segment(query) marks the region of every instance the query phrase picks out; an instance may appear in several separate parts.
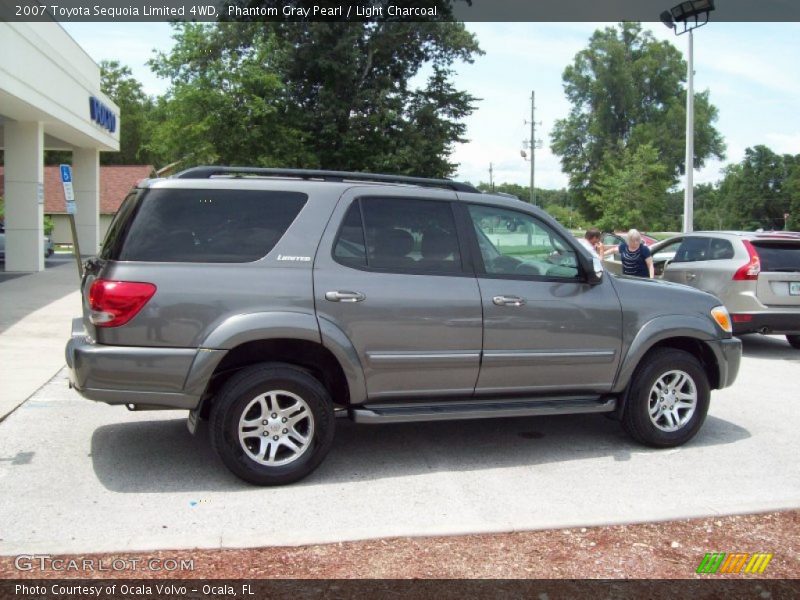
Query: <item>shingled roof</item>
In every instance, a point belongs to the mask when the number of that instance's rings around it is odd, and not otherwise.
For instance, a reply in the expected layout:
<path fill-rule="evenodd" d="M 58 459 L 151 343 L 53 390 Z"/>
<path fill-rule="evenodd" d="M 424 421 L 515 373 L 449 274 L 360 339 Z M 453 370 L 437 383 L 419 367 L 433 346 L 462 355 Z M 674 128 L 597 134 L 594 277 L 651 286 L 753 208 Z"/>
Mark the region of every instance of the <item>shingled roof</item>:
<path fill-rule="evenodd" d="M 114 166 L 100 166 L 100 214 L 114 214 L 130 190 L 141 180 L 152 176 L 154 169 L 152 165 L 112 165 Z M 44 166 L 44 214 L 66 213 L 65 202 L 58 166 Z M 4 167 L 0 165 L 0 195 L 4 194 Z"/>

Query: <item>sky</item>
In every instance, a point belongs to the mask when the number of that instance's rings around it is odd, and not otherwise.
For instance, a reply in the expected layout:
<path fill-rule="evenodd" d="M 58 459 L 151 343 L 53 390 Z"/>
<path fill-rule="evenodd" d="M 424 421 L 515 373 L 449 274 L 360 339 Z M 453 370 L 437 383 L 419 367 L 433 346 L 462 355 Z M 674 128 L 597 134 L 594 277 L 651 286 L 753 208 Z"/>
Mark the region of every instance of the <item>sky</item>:
<path fill-rule="evenodd" d="M 456 179 L 476 183 L 489 180 L 489 164 L 493 163 L 495 183 L 529 184 L 530 166 L 519 154 L 530 135 L 530 93 L 535 90 L 537 137 L 543 142 L 535 157 L 535 183 L 537 188 L 560 188 L 568 186 L 568 178 L 561 170 L 560 161 L 549 149 L 554 121 L 567 116 L 570 106 L 563 93 L 562 74 L 577 52 L 585 48 L 594 30 L 614 24 L 582 23 L 467 23 L 466 28 L 475 34 L 485 55 L 477 57 L 473 64 L 456 63 L 455 86 L 481 99 L 475 112 L 466 120 L 468 142 L 456 145 L 451 160 L 459 164 Z M 716 125 L 727 145 L 726 159 L 709 161 L 703 169 L 695 172 L 695 183 L 719 181 L 723 166 L 742 160 L 746 148 L 762 143 L 778 153 L 800 154 L 800 23 L 712 23 L 695 32 L 694 49 L 695 92 L 709 89 L 711 102 L 719 109 Z M 171 28 L 167 23 L 64 23 L 64 27 L 95 61 L 116 60 L 130 67 L 149 95 L 166 92 L 169 82 L 155 77 L 145 63 L 156 51 L 166 52 L 172 47 Z M 676 36 L 659 22 L 643 24 L 660 40 L 669 40 L 685 55 L 688 35 Z"/>

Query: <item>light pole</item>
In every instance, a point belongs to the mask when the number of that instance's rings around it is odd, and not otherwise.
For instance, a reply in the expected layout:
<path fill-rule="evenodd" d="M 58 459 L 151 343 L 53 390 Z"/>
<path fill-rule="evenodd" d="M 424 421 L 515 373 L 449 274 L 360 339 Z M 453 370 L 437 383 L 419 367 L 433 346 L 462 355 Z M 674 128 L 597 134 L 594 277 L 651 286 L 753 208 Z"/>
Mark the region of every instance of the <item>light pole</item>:
<path fill-rule="evenodd" d="M 661 21 L 677 35 L 689 33 L 688 41 L 686 119 L 685 192 L 684 199 L 683 232 L 693 232 L 693 181 L 694 159 L 694 123 L 693 48 L 693 30 L 708 23 L 710 12 L 715 9 L 714 0 L 690 0 L 681 3 L 669 10 L 661 13 Z"/>

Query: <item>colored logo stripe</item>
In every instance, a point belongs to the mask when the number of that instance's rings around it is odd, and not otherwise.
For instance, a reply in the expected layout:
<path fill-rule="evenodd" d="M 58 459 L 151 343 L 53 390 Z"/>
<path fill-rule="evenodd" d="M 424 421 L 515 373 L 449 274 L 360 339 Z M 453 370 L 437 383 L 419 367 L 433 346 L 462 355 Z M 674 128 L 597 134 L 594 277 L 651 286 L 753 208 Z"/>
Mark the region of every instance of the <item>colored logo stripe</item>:
<path fill-rule="evenodd" d="M 711 574 L 722 573 L 726 574 L 741 573 L 743 568 L 745 573 L 763 573 L 773 557 L 773 553 L 756 553 L 752 554 L 746 553 L 706 553 L 696 572 L 702 574 Z"/>
<path fill-rule="evenodd" d="M 763 573 L 773 556 L 771 553 L 754 553 L 745 570 L 746 573 Z"/>

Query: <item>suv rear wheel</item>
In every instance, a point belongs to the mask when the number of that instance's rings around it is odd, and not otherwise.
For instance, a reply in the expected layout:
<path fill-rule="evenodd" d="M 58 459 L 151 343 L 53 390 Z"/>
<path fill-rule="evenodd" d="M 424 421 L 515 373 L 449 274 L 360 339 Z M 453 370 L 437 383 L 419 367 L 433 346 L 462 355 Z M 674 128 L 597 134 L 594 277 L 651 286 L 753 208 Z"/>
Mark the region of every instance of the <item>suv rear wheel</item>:
<path fill-rule="evenodd" d="M 278 363 L 266 363 L 245 368 L 235 375 L 223 386 L 212 408 L 210 428 L 212 444 L 226 466 L 240 478 L 257 485 L 277 485 L 290 483 L 305 477 L 319 465 L 331 447 L 334 431 L 334 414 L 330 395 L 317 379 L 297 367 Z"/>
<path fill-rule="evenodd" d="M 661 448 L 678 446 L 693 438 L 704 422 L 709 406 L 710 390 L 707 376 L 698 360 L 688 352 L 674 349 L 657 349 L 647 356 L 637 370 L 632 380 L 623 416 L 623 426 L 632 437 L 643 444 Z"/>
<path fill-rule="evenodd" d="M 796 349 L 800 349 L 800 335 L 786 335 L 786 338 L 788 342 L 792 347 Z"/>

